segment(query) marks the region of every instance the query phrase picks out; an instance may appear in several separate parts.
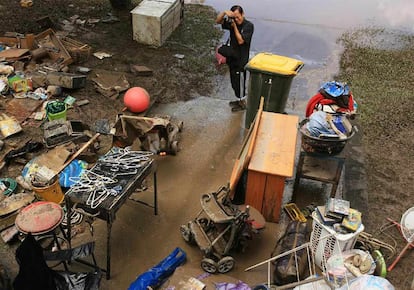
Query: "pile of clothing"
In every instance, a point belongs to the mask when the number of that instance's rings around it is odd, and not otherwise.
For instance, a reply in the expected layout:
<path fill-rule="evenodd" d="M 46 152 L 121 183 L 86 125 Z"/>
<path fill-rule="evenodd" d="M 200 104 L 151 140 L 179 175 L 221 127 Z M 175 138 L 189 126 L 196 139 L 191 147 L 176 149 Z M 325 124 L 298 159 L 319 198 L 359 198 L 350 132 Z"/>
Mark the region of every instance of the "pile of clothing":
<path fill-rule="evenodd" d="M 334 81 L 330 81 L 321 86 L 317 94 L 312 97 L 308 102 L 306 109 L 306 116 L 309 120 L 306 124 L 306 129 L 310 136 L 321 138 L 332 138 L 347 139 L 350 135 L 352 131 L 352 126 L 349 119 L 353 119 L 356 113 L 357 105 L 353 98 L 352 94 L 348 85 L 344 83 Z"/>

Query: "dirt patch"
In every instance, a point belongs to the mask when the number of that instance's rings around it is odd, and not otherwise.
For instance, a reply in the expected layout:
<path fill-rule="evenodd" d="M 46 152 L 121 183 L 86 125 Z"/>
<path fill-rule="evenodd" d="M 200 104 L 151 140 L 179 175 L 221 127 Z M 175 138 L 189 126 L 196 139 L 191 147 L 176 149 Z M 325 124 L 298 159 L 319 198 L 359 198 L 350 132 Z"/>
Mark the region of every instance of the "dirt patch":
<path fill-rule="evenodd" d="M 408 111 L 414 104 L 412 93 L 414 89 L 413 77 L 414 53 L 413 45 L 414 37 L 400 32 L 377 29 L 364 29 L 351 32 L 343 36 L 341 40 L 344 44 L 345 50 L 341 60 L 341 73 L 338 78 L 349 83 L 359 105 L 358 109 L 359 113 L 358 119 L 362 130 L 362 141 L 366 175 L 368 206 L 363 212 L 366 231 L 396 246 L 398 254 L 406 244 L 395 226 L 387 227 L 387 217 L 399 222 L 403 213 L 414 205 L 414 197 L 412 193 L 414 189 L 414 170 L 411 165 L 414 155 L 414 150 L 412 145 L 413 135 L 412 125 L 414 121 L 414 116 Z M 412 252 L 408 251 L 406 255 L 388 275 L 387 277 L 397 289 L 409 289 L 414 275 L 412 267 Z M 386 262 L 391 263 L 395 257 Z"/>
<path fill-rule="evenodd" d="M 56 32 L 64 28 L 73 27 L 65 32 L 67 36 L 92 47 L 92 52 L 105 51 L 113 56 L 101 60 L 91 55 L 87 60 L 69 66 L 69 71 L 73 73 L 78 65 L 92 69 L 84 88 L 76 90 L 65 90 L 61 100 L 68 94 L 79 100 L 89 100 L 89 104 L 77 109 L 68 109 L 68 119 L 81 121 L 86 124 L 92 124 L 95 120 L 105 118 L 114 122 L 116 115 L 124 108 L 122 94 L 114 99 L 103 96 L 97 92 L 91 78 L 94 71 L 102 70 L 124 74 L 131 87 L 138 86 L 145 88 L 157 103 L 164 103 L 188 100 L 198 95 L 208 95 L 212 88 L 213 75 L 217 75 L 217 69 L 214 64 L 214 47 L 223 33 L 214 27 L 215 11 L 210 7 L 199 5 L 185 5 L 183 21 L 163 46 L 159 48 L 139 44 L 132 39 L 131 17 L 130 12 L 141 1 L 135 1 L 126 9 L 113 11 L 108 1 L 92 0 L 62 1 L 34 0 L 32 8 L 21 8 L 18 1 L 1 2 L 0 7 L 0 15 L 9 15 L 13 12 L 12 17 L 1 17 L 0 22 L 0 35 L 6 32 L 27 33 L 40 33 L 47 28 L 40 26 L 37 20 L 48 15 Z M 2 157 L 9 149 L 21 147 L 27 140 L 42 141 L 44 135 L 39 121 L 23 127 L 23 132 L 7 139 L 4 148 L 0 153 Z M 14 177 L 20 175 L 25 163 L 35 156 L 27 153 L 24 160 L 14 161 L 2 170 L 1 177 Z M 7 269 L 13 267 L 12 273 L 16 273 L 14 257 L 15 246 L 1 243 L 0 254 Z M 137 76 L 129 70 L 132 64 L 149 67 L 153 72 L 152 76 Z M 118 22 L 88 24 L 90 20 L 106 18 L 109 13 L 118 18 Z M 13 97 L 9 95 L 0 99 L 0 113 L 5 111 L 6 105 Z M 85 24 L 75 24 L 73 19 L 78 19 Z M 184 55 L 184 58 L 176 58 L 176 54 Z"/>
<path fill-rule="evenodd" d="M 18 2 L 10 2 L 0 5 L 0 12 L 14 11 L 13 17 L 5 17 L 0 20 L 1 33 L 11 31 L 23 34 L 28 33 L 39 33 L 46 29 L 39 26 L 38 19 L 48 16 L 56 30 L 66 29 L 65 35 L 92 47 L 92 52 L 103 51 L 113 56 L 101 60 L 91 55 L 88 59 L 69 66 L 70 72 L 75 72 L 76 67 L 80 65 L 92 69 L 87 79 L 85 88 L 74 90 L 65 90 L 62 99 L 69 94 L 79 100 L 87 99 L 90 103 L 80 109 L 72 109 L 68 111 L 68 118 L 74 120 L 80 120 L 87 124 L 91 124 L 95 120 L 103 118 L 114 120 L 116 115 L 124 108 L 122 94 L 116 99 L 106 97 L 96 92 L 94 84 L 91 80 L 94 71 L 103 70 L 125 75 L 131 87 L 138 86 L 145 88 L 156 102 L 165 103 L 186 100 L 198 95 L 208 95 L 212 88 L 213 75 L 217 75 L 217 69 L 214 64 L 214 47 L 222 33 L 219 29 L 215 29 L 213 25 L 216 12 L 210 7 L 199 5 L 185 5 L 183 21 L 163 46 L 159 48 L 139 44 L 132 39 L 132 31 L 130 10 L 140 1 L 133 2 L 131 6 L 126 9 L 113 11 L 108 3 L 96 0 L 90 1 L 75 1 L 68 3 L 64 1 L 53 2 L 46 0 L 36 0 L 31 8 L 21 8 Z M 15 147 L 29 139 L 42 139 L 42 131 L 38 128 L 40 123 L 33 128 L 26 128 L 21 135 L 10 139 L 7 143 L 11 147 Z M 139 65 L 149 67 L 153 72 L 153 76 L 136 76 L 130 69 L 130 65 Z M 107 18 L 109 12 L 120 21 L 109 23 L 98 22 L 94 24 L 88 24 L 91 20 L 96 19 L 102 20 Z M 10 168 L 8 172 L 2 172 L 11 176 L 17 176 L 19 169 Z M 12 96 L 0 100 L 3 109 Z M 184 58 L 176 58 L 177 54 Z"/>

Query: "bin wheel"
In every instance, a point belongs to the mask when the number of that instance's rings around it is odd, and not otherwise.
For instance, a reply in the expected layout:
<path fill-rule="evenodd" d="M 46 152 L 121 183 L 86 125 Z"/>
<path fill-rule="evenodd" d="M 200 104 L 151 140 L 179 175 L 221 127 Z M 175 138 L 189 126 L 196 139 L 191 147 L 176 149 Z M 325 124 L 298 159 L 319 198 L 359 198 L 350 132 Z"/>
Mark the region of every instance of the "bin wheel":
<path fill-rule="evenodd" d="M 186 225 L 181 225 L 180 227 L 180 231 L 183 238 L 187 243 L 192 243 L 194 241 L 192 232 L 191 232 L 190 228 Z"/>
<path fill-rule="evenodd" d="M 184 125 L 183 121 L 180 121 L 178 125 L 179 131 L 180 132 L 182 132 Z"/>
<path fill-rule="evenodd" d="M 230 271 L 234 268 L 235 262 L 234 258 L 230 256 L 226 256 L 219 260 L 218 265 L 218 269 L 217 269 L 219 273 L 226 273 Z"/>
<path fill-rule="evenodd" d="M 171 151 L 173 155 L 176 155 L 179 150 L 178 143 L 178 141 L 173 141 L 171 144 Z"/>
<path fill-rule="evenodd" d="M 217 265 L 215 261 L 209 258 L 203 258 L 201 262 L 201 268 L 208 273 L 213 274 L 217 272 Z"/>

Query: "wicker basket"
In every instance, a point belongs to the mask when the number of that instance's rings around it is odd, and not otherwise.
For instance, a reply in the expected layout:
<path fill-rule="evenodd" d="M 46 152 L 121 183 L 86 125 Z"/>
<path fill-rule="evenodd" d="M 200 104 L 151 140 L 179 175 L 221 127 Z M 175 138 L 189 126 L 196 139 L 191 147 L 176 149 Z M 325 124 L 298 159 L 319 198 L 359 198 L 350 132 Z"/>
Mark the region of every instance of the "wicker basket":
<path fill-rule="evenodd" d="M 356 129 L 353 125 L 350 135 L 345 139 L 323 139 L 316 137 L 310 135 L 305 126 L 309 119 L 303 119 L 299 124 L 299 130 L 301 134 L 302 148 L 305 152 L 332 155 L 336 155 L 342 152 L 348 140 L 349 140 L 356 134 Z"/>
<path fill-rule="evenodd" d="M 92 49 L 88 44 L 85 44 L 75 40 L 67 37 L 64 37 L 60 39 L 62 43 L 65 47 L 73 59 L 75 63 L 81 63 L 87 61 L 91 53 Z"/>

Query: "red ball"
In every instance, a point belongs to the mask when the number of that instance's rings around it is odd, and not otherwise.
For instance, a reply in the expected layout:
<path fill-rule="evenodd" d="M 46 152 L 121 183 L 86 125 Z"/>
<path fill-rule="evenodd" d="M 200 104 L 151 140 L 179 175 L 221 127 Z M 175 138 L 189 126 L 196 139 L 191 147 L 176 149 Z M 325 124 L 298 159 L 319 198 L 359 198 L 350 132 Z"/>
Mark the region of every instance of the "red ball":
<path fill-rule="evenodd" d="M 150 104 L 150 97 L 148 93 L 144 88 L 138 87 L 133 87 L 129 89 L 128 89 L 124 96 L 124 104 L 130 112 L 139 113 L 144 111 L 148 109 Z"/>

